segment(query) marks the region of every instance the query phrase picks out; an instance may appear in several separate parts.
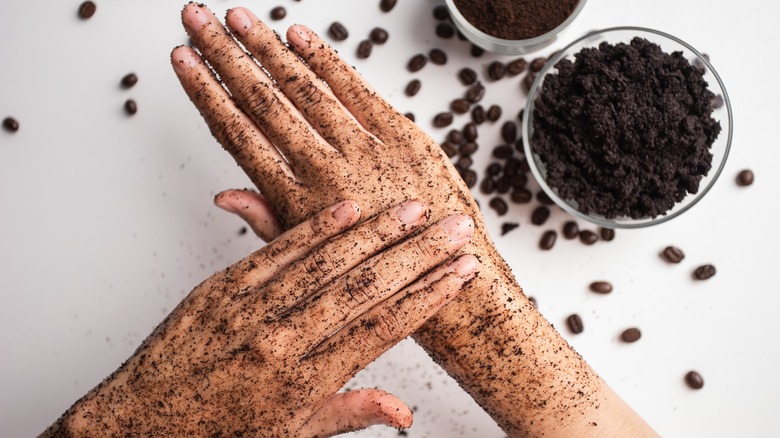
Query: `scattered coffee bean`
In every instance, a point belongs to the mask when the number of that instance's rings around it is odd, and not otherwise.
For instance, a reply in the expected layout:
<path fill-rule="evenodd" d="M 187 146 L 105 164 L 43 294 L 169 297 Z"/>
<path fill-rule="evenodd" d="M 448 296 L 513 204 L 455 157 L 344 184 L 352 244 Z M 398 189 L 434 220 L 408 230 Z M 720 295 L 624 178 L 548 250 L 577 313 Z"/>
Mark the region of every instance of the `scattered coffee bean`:
<path fill-rule="evenodd" d="M 277 6 L 272 9 L 270 13 L 270 16 L 272 20 L 281 20 L 285 18 L 287 13 L 287 12 L 285 8 L 281 6 Z"/>
<path fill-rule="evenodd" d="M 455 30 L 452 25 L 446 22 L 442 22 L 437 25 L 435 31 L 437 36 L 442 37 L 440 38 L 448 39 L 452 38 L 455 34 Z"/>
<path fill-rule="evenodd" d="M 670 263 L 679 263 L 683 260 L 685 256 L 682 250 L 674 246 L 668 246 L 661 252 L 660 256 L 666 261 Z"/>
<path fill-rule="evenodd" d="M 499 145 L 494 148 L 493 153 L 493 157 L 500 159 L 507 159 L 513 155 L 513 150 L 512 146 L 508 145 Z"/>
<path fill-rule="evenodd" d="M 551 206 L 555 204 L 555 203 L 552 199 L 545 191 L 541 190 L 536 193 L 536 198 L 540 203 L 544 205 Z"/>
<path fill-rule="evenodd" d="M 476 185 L 478 177 L 477 176 L 476 172 L 470 169 L 466 169 L 463 173 L 462 177 L 465 183 L 468 188 L 472 188 Z"/>
<path fill-rule="evenodd" d="M 485 87 L 479 82 L 477 82 L 468 89 L 466 93 L 466 98 L 469 102 L 473 103 L 477 103 L 484 97 L 485 91 Z"/>
<path fill-rule="evenodd" d="M 517 175 L 510 177 L 510 183 L 512 187 L 513 188 L 518 190 L 522 188 L 524 188 L 528 181 L 528 176 L 524 173 L 518 173 Z"/>
<path fill-rule="evenodd" d="M 526 70 L 528 63 L 524 58 L 519 58 L 514 60 L 507 64 L 507 74 L 511 76 L 515 76 L 521 73 Z"/>
<path fill-rule="evenodd" d="M 78 9 L 78 16 L 83 19 L 89 19 L 95 14 L 96 10 L 96 4 L 91 1 L 85 1 L 81 3 Z"/>
<path fill-rule="evenodd" d="M 450 18 L 449 12 L 446 6 L 446 5 L 441 4 L 436 6 L 433 9 L 433 15 L 435 19 L 440 20 L 446 20 Z"/>
<path fill-rule="evenodd" d="M 625 330 L 621 333 L 621 339 L 627 343 L 631 343 L 635 342 L 641 338 L 641 333 L 639 329 L 633 327 Z"/>
<path fill-rule="evenodd" d="M 500 174 L 502 170 L 502 168 L 501 164 L 494 162 L 490 163 L 486 169 L 486 173 L 491 176 L 496 176 Z"/>
<path fill-rule="evenodd" d="M 397 2 L 395 1 L 397 0 L 380 0 L 380 4 L 379 5 L 380 9 L 384 12 L 388 12 L 392 10 L 395 6 Z"/>
<path fill-rule="evenodd" d="M 532 213 L 531 217 L 531 221 L 533 224 L 538 226 L 544 224 L 548 219 L 550 215 L 550 209 L 546 206 L 542 205 L 535 208 Z"/>
<path fill-rule="evenodd" d="M 754 180 L 754 174 L 750 169 L 746 169 L 741 171 L 737 174 L 736 181 L 737 185 L 741 187 L 749 186 L 753 184 Z"/>
<path fill-rule="evenodd" d="M 432 63 L 438 65 L 442 65 L 446 64 L 448 59 L 447 54 L 442 50 L 437 48 L 433 48 L 429 53 L 429 57 Z"/>
<path fill-rule="evenodd" d="M 485 177 L 480 184 L 480 191 L 484 194 L 488 195 L 494 193 L 496 188 L 495 185 L 495 181 L 490 177 Z"/>
<path fill-rule="evenodd" d="M 703 388 L 704 384 L 703 378 L 698 372 L 694 371 L 690 371 L 685 375 L 684 379 L 686 383 L 691 389 L 695 389 L 697 390 Z"/>
<path fill-rule="evenodd" d="M 533 59 L 529 65 L 529 70 L 534 73 L 538 73 L 542 69 L 548 58 L 544 57 L 538 57 L 534 59 Z"/>
<path fill-rule="evenodd" d="M 328 33 L 333 39 L 337 41 L 342 41 L 348 38 L 349 34 L 346 28 L 339 22 L 334 22 L 329 26 Z"/>
<path fill-rule="evenodd" d="M 490 106 L 487 112 L 487 119 L 493 122 L 497 121 L 501 116 L 502 112 L 502 110 L 500 106 L 494 104 Z"/>
<path fill-rule="evenodd" d="M 471 103 L 466 100 L 462 98 L 454 99 L 450 104 L 450 110 L 456 114 L 463 114 L 469 111 Z"/>
<path fill-rule="evenodd" d="M 360 59 L 366 59 L 371 55 L 373 47 L 372 41 L 367 39 L 361 41 L 358 46 L 357 51 L 357 57 Z"/>
<path fill-rule="evenodd" d="M 422 69 L 426 65 L 427 61 L 427 57 L 423 54 L 416 54 L 407 62 L 407 67 L 410 72 L 416 72 Z"/>
<path fill-rule="evenodd" d="M 127 89 L 132 87 L 138 82 L 138 78 L 136 74 L 132 73 L 128 73 L 121 79 L 120 83 L 122 87 Z"/>
<path fill-rule="evenodd" d="M 606 241 L 610 241 L 614 240 L 615 236 L 615 229 L 612 228 L 602 227 L 601 226 L 600 231 L 601 240 Z"/>
<path fill-rule="evenodd" d="M 568 317 L 566 321 L 569 329 L 573 334 L 578 334 L 583 332 L 584 328 L 583 323 L 581 317 L 577 314 L 573 314 Z"/>
<path fill-rule="evenodd" d="M 570 240 L 578 237 L 579 233 L 579 227 L 576 221 L 566 221 L 563 226 L 563 237 Z"/>
<path fill-rule="evenodd" d="M 469 141 L 462 144 L 460 149 L 460 153 L 464 155 L 472 155 L 478 150 L 478 146 L 477 142 Z"/>
<path fill-rule="evenodd" d="M 505 194 L 509 192 L 511 188 L 511 184 L 510 179 L 503 175 L 496 180 L 496 191 L 500 194 Z"/>
<path fill-rule="evenodd" d="M 388 32 L 384 29 L 379 27 L 375 27 L 370 31 L 369 37 L 373 43 L 380 45 L 384 44 L 388 40 L 389 36 Z"/>
<path fill-rule="evenodd" d="M 405 94 L 410 97 L 414 96 L 420 91 L 421 87 L 421 81 L 418 79 L 412 79 L 407 85 L 405 88 Z"/>
<path fill-rule="evenodd" d="M 17 132 L 19 129 L 19 123 L 15 118 L 8 116 L 10 117 L 6 117 L 3 121 L 2 124 L 4 128 L 5 129 L 10 132 Z"/>
<path fill-rule="evenodd" d="M 481 47 L 474 45 L 471 46 L 470 52 L 473 57 L 480 57 L 486 52 Z"/>
<path fill-rule="evenodd" d="M 517 126 L 513 121 L 509 120 L 504 122 L 501 128 L 501 135 L 503 139 L 506 143 L 514 143 L 517 139 Z"/>
<path fill-rule="evenodd" d="M 543 250 L 548 250 L 552 249 L 557 239 L 557 232 L 553 230 L 548 230 L 543 233 L 539 243 L 539 248 Z"/>
<path fill-rule="evenodd" d="M 476 105 L 472 110 L 471 114 L 471 118 L 474 123 L 479 124 L 483 124 L 486 119 L 486 114 L 484 109 L 485 108 L 480 105 Z"/>
<path fill-rule="evenodd" d="M 579 238 L 582 243 L 586 245 L 592 245 L 596 243 L 599 239 L 598 235 L 594 232 L 590 230 L 581 230 L 579 234 Z"/>
<path fill-rule="evenodd" d="M 519 165 L 520 161 L 517 158 L 511 157 L 506 160 L 503 168 L 503 172 L 506 177 L 512 178 L 519 174 Z"/>
<path fill-rule="evenodd" d="M 447 141 L 451 142 L 451 143 L 459 145 L 465 141 L 465 139 L 461 131 L 460 131 L 456 129 L 452 129 L 447 135 Z"/>
<path fill-rule="evenodd" d="M 453 114 L 450 112 L 441 112 L 436 115 L 433 120 L 434 127 L 445 127 L 450 125 L 453 121 Z"/>
<path fill-rule="evenodd" d="M 501 234 L 502 236 L 515 229 L 519 227 L 521 225 L 518 223 L 511 222 L 506 222 L 502 224 L 501 229 Z"/>
<path fill-rule="evenodd" d="M 494 80 L 500 80 L 505 76 L 506 72 L 506 66 L 502 62 L 498 61 L 494 61 L 488 65 L 488 77 Z"/>
<path fill-rule="evenodd" d="M 589 284 L 589 289 L 593 292 L 601 294 L 608 294 L 612 292 L 613 288 L 612 284 L 606 281 L 596 281 Z"/>
<path fill-rule="evenodd" d="M 528 190 L 524 188 L 514 190 L 511 194 L 510 198 L 512 202 L 518 204 L 522 204 L 529 203 L 532 198 L 532 193 Z"/>
<path fill-rule="evenodd" d="M 528 162 L 527 157 L 523 156 L 521 159 L 520 168 L 521 171 L 526 173 L 530 172 L 530 166 Z"/>
<path fill-rule="evenodd" d="M 522 85 L 522 89 L 527 93 L 529 92 L 536 78 L 536 74 L 534 73 L 530 72 L 523 78 Z"/>
<path fill-rule="evenodd" d="M 413 113 L 409 112 L 408 112 L 404 114 L 405 117 L 413 122 L 415 121 L 415 115 Z"/>
<path fill-rule="evenodd" d="M 502 216 L 506 214 L 508 210 L 508 206 L 504 199 L 500 197 L 494 197 L 489 201 L 489 206 L 495 211 L 497 215 Z"/>
<path fill-rule="evenodd" d="M 463 85 L 467 86 L 471 85 L 475 83 L 478 77 L 476 71 L 468 67 L 466 67 L 461 69 L 458 73 L 458 77 L 460 81 Z"/>
<path fill-rule="evenodd" d="M 456 163 L 456 167 L 457 166 L 462 169 L 467 169 L 471 167 L 473 163 L 473 159 L 468 155 L 464 155 L 460 157 Z"/>
<path fill-rule="evenodd" d="M 449 142 L 445 142 L 440 145 L 441 148 L 448 157 L 451 158 L 458 154 L 457 153 L 457 147 L 453 144 Z"/>
<path fill-rule="evenodd" d="M 475 141 L 478 137 L 478 133 L 476 124 L 472 122 L 468 122 L 464 127 L 462 131 L 465 139 L 468 141 Z"/>
<path fill-rule="evenodd" d="M 129 115 L 132 115 L 136 114 L 138 109 L 137 106 L 137 102 L 132 99 L 127 99 L 124 105 L 125 112 Z"/>
<path fill-rule="evenodd" d="M 712 277 L 716 274 L 716 269 L 713 265 L 709 264 L 705 264 L 696 268 L 692 276 L 697 280 L 706 280 Z"/>

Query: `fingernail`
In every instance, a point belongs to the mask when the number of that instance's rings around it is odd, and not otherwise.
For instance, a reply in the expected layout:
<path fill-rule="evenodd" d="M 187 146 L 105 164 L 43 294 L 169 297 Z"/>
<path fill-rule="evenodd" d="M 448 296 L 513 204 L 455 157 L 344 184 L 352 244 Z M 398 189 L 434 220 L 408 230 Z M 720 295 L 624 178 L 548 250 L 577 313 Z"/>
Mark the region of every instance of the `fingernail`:
<path fill-rule="evenodd" d="M 408 225 L 418 225 L 425 221 L 425 207 L 420 201 L 414 200 L 408 200 L 398 206 L 397 213 L 398 217 L 401 222 Z"/>
<path fill-rule="evenodd" d="M 309 48 L 311 41 L 311 37 L 309 29 L 301 25 L 294 25 L 289 28 L 287 38 L 288 36 L 288 42 L 294 45 L 297 49 L 301 50 L 305 50 Z"/>
<path fill-rule="evenodd" d="M 479 261 L 476 256 L 470 255 L 465 255 L 460 257 L 450 265 L 451 268 L 456 275 L 462 278 L 467 281 L 474 277 L 478 266 L 479 266 Z"/>
<path fill-rule="evenodd" d="M 182 46 L 175 49 L 174 50 L 171 55 L 173 68 L 178 74 L 183 74 L 198 63 L 197 55 L 191 48 Z"/>
<path fill-rule="evenodd" d="M 244 8 L 239 8 L 230 9 L 227 14 L 226 21 L 230 29 L 242 36 L 246 34 L 248 29 L 252 27 L 254 23 L 259 19 L 250 11 Z"/>
<path fill-rule="evenodd" d="M 353 201 L 343 201 L 333 207 L 332 215 L 339 225 L 345 225 L 353 223 L 356 217 L 359 216 L 360 210 L 358 205 Z"/>
<path fill-rule="evenodd" d="M 235 198 L 232 198 L 224 192 L 217 195 L 214 199 L 214 204 L 218 207 L 230 213 L 239 214 L 240 210 L 233 202 Z"/>
<path fill-rule="evenodd" d="M 190 3 L 185 8 L 182 15 L 183 23 L 188 30 L 195 32 L 200 31 L 205 24 L 209 22 L 210 11 L 200 4 Z"/>
<path fill-rule="evenodd" d="M 451 242 L 455 243 L 459 243 L 466 239 L 470 238 L 473 232 L 473 222 L 468 216 L 460 215 L 454 215 L 446 218 L 441 221 L 440 224 L 449 237 Z"/>

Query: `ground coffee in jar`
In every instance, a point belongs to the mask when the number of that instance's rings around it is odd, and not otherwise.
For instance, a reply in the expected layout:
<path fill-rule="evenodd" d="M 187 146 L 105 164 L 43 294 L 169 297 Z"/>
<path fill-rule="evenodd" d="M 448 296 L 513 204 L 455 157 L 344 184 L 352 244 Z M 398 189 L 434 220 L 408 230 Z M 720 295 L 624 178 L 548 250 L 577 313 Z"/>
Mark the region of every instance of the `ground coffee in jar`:
<path fill-rule="evenodd" d="M 508 40 L 523 40 L 542 35 L 553 30 L 570 16 L 580 0 L 495 0 L 491 1 L 477 0 L 454 0 L 455 5 L 466 20 L 482 32 L 495 37 Z"/>

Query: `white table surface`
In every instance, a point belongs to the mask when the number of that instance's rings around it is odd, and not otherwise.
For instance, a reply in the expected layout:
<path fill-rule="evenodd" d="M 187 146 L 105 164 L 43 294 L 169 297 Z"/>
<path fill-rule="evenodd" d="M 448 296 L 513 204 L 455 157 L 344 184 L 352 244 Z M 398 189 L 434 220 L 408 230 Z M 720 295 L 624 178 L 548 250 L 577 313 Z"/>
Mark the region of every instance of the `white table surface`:
<path fill-rule="evenodd" d="M 259 238 L 238 233 L 243 223 L 212 206 L 212 196 L 224 188 L 249 186 L 248 180 L 214 140 L 181 89 L 168 63 L 170 48 L 188 41 L 179 21 L 181 1 L 97 0 L 97 14 L 86 22 L 75 17 L 80 0 L 38 2 L 6 0 L 0 12 L 0 119 L 12 114 L 22 125 L 16 134 L 0 133 L 0 437 L 34 436 L 128 357 L 157 323 L 197 283 L 260 246 Z M 704 200 L 681 217 L 651 229 L 618 232 L 615 241 L 588 246 L 561 239 L 549 253 L 536 248 L 540 233 L 569 219 L 557 210 L 544 228 L 529 224 L 530 206 L 513 206 L 506 218 L 485 213 L 497 244 L 528 293 L 536 297 L 543 313 L 623 398 L 665 437 L 780 437 L 780 353 L 776 317 L 780 303 L 778 192 L 780 97 L 777 91 L 780 4 L 776 2 L 591 0 L 560 40 L 537 55 L 546 55 L 588 30 L 621 25 L 646 26 L 678 36 L 709 55 L 731 95 L 735 126 L 732 151 L 720 180 Z M 454 75 L 466 64 L 481 72 L 494 55 L 472 59 L 466 43 L 436 37 L 431 9 L 438 2 L 402 0 L 390 14 L 380 13 L 376 1 L 245 1 L 263 18 L 274 5 L 286 6 L 288 18 L 271 24 L 280 31 L 298 21 L 323 33 L 334 19 L 344 23 L 352 35 L 336 47 L 403 112 L 414 111 L 420 124 L 440 141 L 447 131 L 432 128 L 430 118 L 463 91 Z M 405 341 L 358 375 L 349 387 L 376 386 L 394 392 L 416 408 L 415 424 L 407 433 L 414 437 L 504 437 L 489 417 L 411 341 Z M 410 99 L 402 91 L 412 76 L 404 67 L 411 55 L 441 47 L 450 55 L 446 66 L 429 65 L 414 76 L 423 80 L 422 92 Z M 502 105 L 505 118 L 513 117 L 526 101 L 517 77 L 490 85 L 483 103 Z M 365 61 L 354 58 L 357 43 L 377 24 L 389 30 L 390 40 Z M 481 174 L 499 137 L 498 124 L 482 126 L 475 168 Z M 657 253 L 669 243 L 683 248 L 687 257 L 679 266 L 662 263 Z M 689 273 L 702 263 L 714 263 L 719 273 L 709 281 L 693 282 Z M 604 278 L 616 285 L 613 294 L 599 297 L 587 291 L 588 283 Z M 586 331 L 574 336 L 565 329 L 565 317 L 576 312 L 583 316 Z M 705 388 L 695 392 L 684 385 L 683 375 L 694 368 L 704 376 Z M 752 187 L 738 188 L 733 179 L 742 168 L 753 168 L 757 180 Z M 633 345 L 619 342 L 619 332 L 632 325 L 642 329 L 642 338 Z M 140 82 L 128 91 L 117 86 L 122 75 L 136 71 Z M 522 227 L 501 238 L 497 233 L 504 220 L 520 221 Z M 397 431 L 376 427 L 355 436 L 397 437 Z M 121 107 L 128 97 L 138 101 L 139 113 L 128 118 Z M 209 5 L 220 15 L 233 3 L 212 0 Z M 467 116 L 459 116 L 453 126 L 463 126 Z"/>

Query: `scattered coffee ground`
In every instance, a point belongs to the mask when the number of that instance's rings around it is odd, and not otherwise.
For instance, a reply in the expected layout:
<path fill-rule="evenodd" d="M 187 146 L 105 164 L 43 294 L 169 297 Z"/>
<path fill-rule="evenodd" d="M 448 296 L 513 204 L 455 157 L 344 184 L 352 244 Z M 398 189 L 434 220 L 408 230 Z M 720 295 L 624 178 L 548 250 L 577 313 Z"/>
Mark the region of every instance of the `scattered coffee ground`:
<path fill-rule="evenodd" d="M 641 338 L 641 331 L 637 328 L 628 328 L 621 333 L 621 340 L 627 343 L 631 343 L 635 342 Z"/>
<path fill-rule="evenodd" d="M 614 240 L 616 234 L 615 229 L 611 228 L 603 227 L 601 227 L 599 231 L 600 231 L 601 240 L 606 241 L 610 241 Z"/>
<path fill-rule="evenodd" d="M 91 1 L 85 1 L 81 3 L 78 9 L 78 16 L 82 19 L 89 19 L 95 14 L 96 10 L 96 4 Z"/>
<path fill-rule="evenodd" d="M 539 248 L 543 250 L 550 250 L 554 245 L 557 239 L 557 232 L 553 230 L 548 230 L 543 233 L 539 243 Z"/>
<path fill-rule="evenodd" d="M 380 0 L 380 4 L 379 5 L 380 9 L 384 12 L 388 12 L 392 10 L 395 6 L 396 4 L 396 0 Z"/>
<path fill-rule="evenodd" d="M 519 223 L 511 222 L 506 222 L 502 224 L 501 229 L 501 234 L 502 236 L 519 227 Z M 485 179 L 488 181 L 490 180 Z"/>
<path fill-rule="evenodd" d="M 558 74 L 547 76 L 535 101 L 533 149 L 546 165 L 548 185 L 558 190 L 562 198 L 575 201 L 582 213 L 613 217 L 649 218 L 664 214 L 689 193 L 697 193 L 700 179 L 710 170 L 712 155 L 709 149 L 720 131 L 720 124 L 711 117 L 713 93 L 709 91 L 700 71 L 691 65 L 679 51 L 668 55 L 657 45 L 641 38 L 635 38 L 628 44 L 601 43 L 598 48 L 585 48 L 578 53 L 574 62 L 564 59 L 556 64 Z"/>
<path fill-rule="evenodd" d="M 697 390 L 703 388 L 704 384 L 704 381 L 702 377 L 698 372 L 694 371 L 690 371 L 685 375 L 684 379 L 686 383 L 691 389 L 695 389 Z"/>
<path fill-rule="evenodd" d="M 446 64 L 448 58 L 446 53 L 442 50 L 437 48 L 433 48 L 429 53 L 429 57 L 432 63 L 438 65 L 442 65 Z"/>
<path fill-rule="evenodd" d="M 344 25 L 339 22 L 334 22 L 329 26 L 328 33 L 332 39 L 338 41 L 342 41 L 347 39 L 349 35 L 348 30 L 344 26 Z"/>
<path fill-rule="evenodd" d="M 18 131 L 20 126 L 18 121 L 14 118 L 9 116 L 4 119 L 2 123 L 4 129 L 5 129 L 9 132 L 16 132 Z"/>
<path fill-rule="evenodd" d="M 421 81 L 418 79 L 414 79 L 409 82 L 405 88 L 405 94 L 410 97 L 414 96 L 420 91 L 421 87 Z"/>
<path fill-rule="evenodd" d="M 608 294 L 612 292 L 613 288 L 612 284 L 606 281 L 596 281 L 589 284 L 589 289 L 593 292 L 601 294 Z"/>
<path fill-rule="evenodd" d="M 122 78 L 120 83 L 123 88 L 128 89 L 132 87 L 138 82 L 138 78 L 136 74 L 134 73 L 128 73 Z"/>
<path fill-rule="evenodd" d="M 467 21 L 486 34 L 502 39 L 513 40 L 529 39 L 546 33 L 554 29 L 568 18 L 578 4 L 578 0 L 528 0 L 524 1 L 508 0 L 497 0 L 488 2 L 480 0 L 454 0 L 455 5 Z"/>
<path fill-rule="evenodd" d="M 592 245 L 596 243 L 599 239 L 598 235 L 594 232 L 590 230 L 581 230 L 579 234 L 579 238 L 582 243 L 586 245 Z"/>
<path fill-rule="evenodd" d="M 370 32 L 369 37 L 373 43 L 380 45 L 386 43 L 389 37 L 389 33 L 384 29 L 379 27 L 376 27 Z"/>
<path fill-rule="evenodd" d="M 676 264 L 681 262 L 685 256 L 682 250 L 674 246 L 667 246 L 660 254 L 661 258 L 670 263 Z"/>
<path fill-rule="evenodd" d="M 713 265 L 709 264 L 705 264 L 696 268 L 693 273 L 694 279 L 699 280 L 706 280 L 712 277 L 716 274 L 716 269 Z"/>
<path fill-rule="evenodd" d="M 281 20 L 285 18 L 287 13 L 286 9 L 282 6 L 278 6 L 271 9 L 270 14 L 270 18 L 273 20 Z"/>
<path fill-rule="evenodd" d="M 411 72 L 416 72 L 422 69 L 426 65 L 427 61 L 427 57 L 423 54 L 416 54 L 408 61 L 407 65 L 407 69 Z"/>
<path fill-rule="evenodd" d="M 571 240 L 577 238 L 579 235 L 579 227 L 576 221 L 566 221 L 563 226 L 563 234 L 565 238 Z"/>
<path fill-rule="evenodd" d="M 455 34 L 455 30 L 451 24 L 445 22 L 443 23 L 439 23 L 436 27 L 435 31 L 437 36 L 444 39 L 448 39 L 452 38 Z"/>
<path fill-rule="evenodd" d="M 128 115 L 132 115 L 136 114 L 138 109 L 136 101 L 132 99 L 129 99 L 125 101 L 124 107 L 125 111 Z"/>
<path fill-rule="evenodd" d="M 584 328 L 583 323 L 581 317 L 577 314 L 573 314 L 568 317 L 566 321 L 568 326 L 570 330 L 573 334 L 578 334 L 583 332 Z"/>
<path fill-rule="evenodd" d="M 365 59 L 371 56 L 373 47 L 373 43 L 368 39 L 361 41 L 358 46 L 356 54 L 358 59 Z"/>
<path fill-rule="evenodd" d="M 754 174 L 750 169 L 746 169 L 741 171 L 737 174 L 736 181 L 737 185 L 741 187 L 752 185 L 754 181 Z"/>

